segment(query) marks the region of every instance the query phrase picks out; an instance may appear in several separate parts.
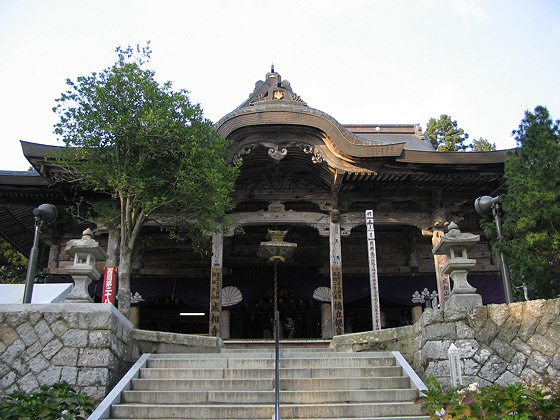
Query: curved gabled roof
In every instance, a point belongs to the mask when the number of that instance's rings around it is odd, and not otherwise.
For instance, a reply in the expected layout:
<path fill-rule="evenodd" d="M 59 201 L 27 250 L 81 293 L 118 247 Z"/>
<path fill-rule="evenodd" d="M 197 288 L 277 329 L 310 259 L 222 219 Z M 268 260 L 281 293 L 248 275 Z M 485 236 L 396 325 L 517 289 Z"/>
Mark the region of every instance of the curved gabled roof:
<path fill-rule="evenodd" d="M 343 125 L 325 112 L 309 107 L 301 98 L 292 91 L 290 84 L 286 81 L 282 81 L 280 75 L 273 70 L 266 75 L 266 80 L 257 82 L 255 89 L 248 99 L 237 108 L 217 122 L 215 126 L 222 136 L 228 137 L 237 130 L 242 128 L 272 125 L 290 125 L 305 126 L 317 129 L 325 134 L 325 142 L 339 153 L 354 158 L 383 157 L 400 157 L 404 149 L 415 150 L 433 150 L 429 141 L 425 140 L 418 125 Z"/>

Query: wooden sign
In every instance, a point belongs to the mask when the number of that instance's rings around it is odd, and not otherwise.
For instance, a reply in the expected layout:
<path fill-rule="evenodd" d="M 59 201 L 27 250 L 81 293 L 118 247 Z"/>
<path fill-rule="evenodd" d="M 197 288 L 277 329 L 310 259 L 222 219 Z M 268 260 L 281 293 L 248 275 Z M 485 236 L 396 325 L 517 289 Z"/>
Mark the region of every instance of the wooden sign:
<path fill-rule="evenodd" d="M 330 242 L 331 264 L 331 281 L 332 301 L 331 303 L 333 331 L 333 335 L 342 335 L 344 332 L 344 320 L 343 297 L 342 274 L 341 245 L 340 224 L 331 221 L 330 226 Z"/>
<path fill-rule="evenodd" d="M 221 337 L 221 313 L 222 309 L 221 298 L 222 287 L 223 263 L 223 234 L 219 233 L 213 235 L 213 244 L 211 269 L 210 290 L 209 326 L 209 335 L 213 337 Z"/>
<path fill-rule="evenodd" d="M 374 215 L 373 210 L 366 210 L 365 214 L 368 251 L 368 256 L 370 280 L 371 307 L 372 309 L 372 320 L 373 330 L 381 330 L 381 315 L 379 299 L 378 276 L 375 236 L 374 219 Z"/>

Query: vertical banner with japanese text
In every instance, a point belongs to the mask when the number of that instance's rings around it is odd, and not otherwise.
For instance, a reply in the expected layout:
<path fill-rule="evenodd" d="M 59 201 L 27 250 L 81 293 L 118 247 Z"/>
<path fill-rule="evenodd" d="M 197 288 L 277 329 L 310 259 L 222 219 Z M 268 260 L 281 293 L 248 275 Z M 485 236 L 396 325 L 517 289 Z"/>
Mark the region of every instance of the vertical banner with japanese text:
<path fill-rule="evenodd" d="M 222 280 L 223 268 L 222 264 L 223 246 L 223 234 L 219 233 L 213 236 L 212 264 L 211 268 L 210 291 L 209 331 L 209 335 L 213 337 L 220 337 L 221 329 L 221 302 Z"/>
<path fill-rule="evenodd" d="M 340 224 L 337 222 L 333 222 L 331 216 L 330 231 L 331 276 L 332 308 L 332 315 L 333 335 L 342 335 L 344 332 L 344 319 L 343 296 L 342 275 L 341 252 L 341 241 Z"/>
<path fill-rule="evenodd" d="M 102 300 L 101 298 L 102 303 L 109 303 L 114 304 L 115 287 L 116 279 L 117 267 L 104 267 L 104 278 L 102 296 Z"/>
<path fill-rule="evenodd" d="M 365 215 L 368 252 L 368 256 L 370 280 L 370 287 L 373 330 L 381 330 L 381 316 L 379 298 L 378 276 L 377 263 L 375 233 L 374 222 L 374 214 L 373 210 L 366 210 Z"/>

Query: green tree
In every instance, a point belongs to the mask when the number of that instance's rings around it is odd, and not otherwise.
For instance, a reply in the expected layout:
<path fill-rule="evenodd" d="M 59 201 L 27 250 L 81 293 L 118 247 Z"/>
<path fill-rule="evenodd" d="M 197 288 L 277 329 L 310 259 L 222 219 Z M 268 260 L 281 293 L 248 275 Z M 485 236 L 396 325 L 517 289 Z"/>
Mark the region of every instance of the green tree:
<path fill-rule="evenodd" d="M 473 140 L 469 146 L 471 150 L 471 151 L 476 152 L 491 151 L 495 151 L 496 149 L 496 144 L 494 143 L 490 143 L 488 140 L 481 137 L 477 140 Z"/>
<path fill-rule="evenodd" d="M 156 72 L 142 68 L 151 55 L 149 44 L 145 47 L 116 48 L 117 60 L 113 65 L 100 72 L 66 81 L 70 89 L 61 94 L 53 110 L 61 117 L 54 129 L 66 145 L 54 159 L 55 163 L 63 169 L 61 176 L 65 182 L 74 182 L 84 189 L 106 194 L 108 200 L 94 203 L 92 216 L 106 225 L 116 227 L 119 234 L 119 310 L 128 317 L 130 309 L 130 267 L 131 257 L 142 228 L 148 220 L 153 220 L 175 232 L 196 241 L 223 227 L 238 169 L 229 164 L 228 142 L 214 130 L 211 122 L 204 118 L 201 106 L 191 103 L 185 90 L 173 91 L 171 81 L 160 85 L 154 78 Z"/>
<path fill-rule="evenodd" d="M 559 121 L 553 122 L 546 107 L 538 106 L 533 113 L 527 111 L 518 129 L 513 132 L 518 148 L 509 152 L 505 164 L 505 175 L 508 185 L 508 192 L 502 196 L 505 215 L 503 227 L 507 240 L 504 244 L 504 250 L 512 275 L 512 281 L 515 286 L 526 285 L 529 289 L 529 295 L 532 299 L 557 297 L 560 293 L 560 130 Z"/>
<path fill-rule="evenodd" d="M 425 133 L 436 150 L 441 151 L 464 151 L 468 148 L 464 143 L 469 137 L 467 133 L 461 128 L 459 128 L 456 120 L 452 120 L 450 116 L 442 114 L 438 120 L 431 118 L 428 123 Z"/>
<path fill-rule="evenodd" d="M 11 283 L 16 284 L 25 282 L 28 259 L 17 250 L 3 238 L 0 237 L 0 283 Z"/>

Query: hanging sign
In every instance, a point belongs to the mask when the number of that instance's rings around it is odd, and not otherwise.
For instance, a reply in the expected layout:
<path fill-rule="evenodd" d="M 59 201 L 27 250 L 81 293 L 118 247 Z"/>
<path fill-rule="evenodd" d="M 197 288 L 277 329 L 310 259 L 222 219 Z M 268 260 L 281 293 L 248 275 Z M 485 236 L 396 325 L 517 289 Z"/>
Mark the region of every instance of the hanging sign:
<path fill-rule="evenodd" d="M 114 300 L 114 296 L 116 279 L 117 267 L 104 267 L 104 278 L 102 296 L 102 303 L 109 303 L 113 304 Z"/>
<path fill-rule="evenodd" d="M 378 274 L 377 269 L 376 244 L 375 241 L 374 216 L 373 210 L 366 210 L 365 215 L 368 250 L 368 256 L 370 280 L 371 306 L 372 308 L 372 320 L 373 330 L 381 330 L 381 316 L 379 300 Z"/>

